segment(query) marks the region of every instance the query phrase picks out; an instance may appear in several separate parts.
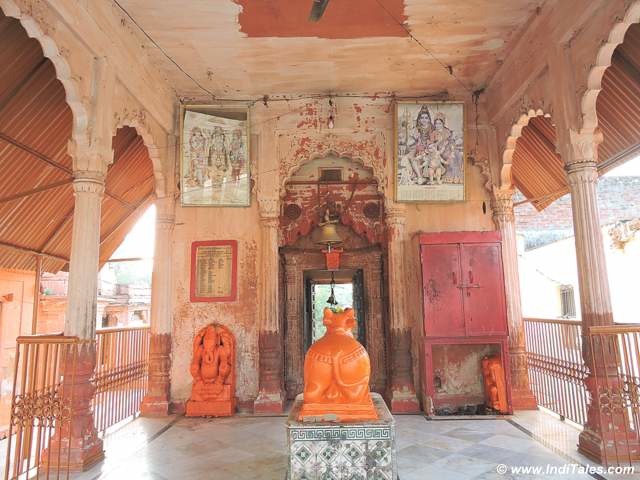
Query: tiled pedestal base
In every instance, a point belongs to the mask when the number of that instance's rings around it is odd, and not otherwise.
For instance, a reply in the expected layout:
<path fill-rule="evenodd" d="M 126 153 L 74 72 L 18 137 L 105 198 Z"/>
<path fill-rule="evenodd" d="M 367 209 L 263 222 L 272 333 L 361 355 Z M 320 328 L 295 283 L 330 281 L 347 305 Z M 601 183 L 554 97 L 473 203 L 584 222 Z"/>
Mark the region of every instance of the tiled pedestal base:
<path fill-rule="evenodd" d="M 302 403 L 302 395 L 298 395 L 288 417 L 287 428 L 289 459 L 288 472 L 288 480 L 312 480 L 328 478 L 391 480 L 397 480 L 397 464 L 395 440 L 395 422 L 380 394 L 372 393 L 372 399 L 378 415 L 378 420 L 343 423 L 321 422 L 305 423 L 297 420 Z"/>

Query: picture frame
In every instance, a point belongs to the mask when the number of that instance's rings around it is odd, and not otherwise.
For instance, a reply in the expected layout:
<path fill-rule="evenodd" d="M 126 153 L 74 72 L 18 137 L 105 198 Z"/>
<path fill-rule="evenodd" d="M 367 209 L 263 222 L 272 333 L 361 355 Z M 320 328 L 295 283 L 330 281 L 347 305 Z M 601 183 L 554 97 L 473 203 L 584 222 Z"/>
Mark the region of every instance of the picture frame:
<path fill-rule="evenodd" d="M 395 201 L 403 203 L 436 203 L 463 202 L 466 198 L 465 164 L 466 154 L 466 122 L 464 102 L 434 101 L 396 101 L 394 111 L 394 181 Z"/>
<path fill-rule="evenodd" d="M 237 300 L 238 258 L 238 244 L 236 240 L 213 240 L 209 241 L 196 241 L 191 244 L 190 298 L 190 302 L 229 302 Z"/>
<path fill-rule="evenodd" d="M 231 106 L 184 104 L 180 108 L 180 165 L 178 174 L 179 178 L 181 205 L 185 207 L 249 207 L 251 192 L 249 110 L 246 106 Z"/>

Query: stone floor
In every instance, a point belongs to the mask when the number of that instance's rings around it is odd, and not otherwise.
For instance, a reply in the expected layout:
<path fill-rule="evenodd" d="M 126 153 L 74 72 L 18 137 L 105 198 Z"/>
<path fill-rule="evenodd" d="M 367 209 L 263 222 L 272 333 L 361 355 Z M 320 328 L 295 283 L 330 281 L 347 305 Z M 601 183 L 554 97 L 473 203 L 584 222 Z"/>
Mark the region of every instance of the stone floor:
<path fill-rule="evenodd" d="M 640 474 L 628 475 L 593 475 L 563 472 L 552 468 L 576 469 L 590 462 L 575 451 L 578 431 L 541 412 L 522 412 L 508 420 L 446 420 L 430 421 L 419 415 L 396 416 L 400 480 L 446 480 L 539 478 L 562 479 L 640 479 Z M 286 474 L 285 431 L 283 417 L 236 417 L 225 419 L 201 419 L 171 417 L 167 419 L 138 419 L 109 436 L 105 443 L 107 459 L 88 472 L 73 476 L 73 480 L 119 480 L 123 479 L 158 480 L 172 479 L 189 480 L 213 479 L 217 480 L 272 479 L 283 480 Z M 542 467 L 540 472 L 527 474 L 510 471 L 511 467 L 520 466 Z M 499 465 L 506 465 L 507 473 L 502 474 Z"/>

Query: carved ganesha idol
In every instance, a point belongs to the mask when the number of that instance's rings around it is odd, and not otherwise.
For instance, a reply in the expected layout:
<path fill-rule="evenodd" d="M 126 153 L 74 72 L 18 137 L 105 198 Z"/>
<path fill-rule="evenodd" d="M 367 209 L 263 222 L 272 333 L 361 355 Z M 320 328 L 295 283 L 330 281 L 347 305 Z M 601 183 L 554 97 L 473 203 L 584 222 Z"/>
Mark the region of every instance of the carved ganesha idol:
<path fill-rule="evenodd" d="M 231 416 L 235 411 L 235 342 L 231 331 L 226 327 L 216 324 L 210 324 L 200 330 L 194 339 L 193 350 L 193 358 L 189 369 L 193 378 L 192 395 L 186 405 L 186 416 Z"/>
<path fill-rule="evenodd" d="M 344 421 L 378 419 L 377 414 L 372 402 L 369 389 L 370 367 L 370 359 L 364 347 L 353 337 L 352 330 L 355 325 L 354 310 L 349 308 L 342 312 L 336 313 L 325 307 L 323 323 L 327 328 L 326 334 L 312 345 L 306 354 L 304 366 L 304 390 L 303 403 L 297 420 L 330 420 Z"/>

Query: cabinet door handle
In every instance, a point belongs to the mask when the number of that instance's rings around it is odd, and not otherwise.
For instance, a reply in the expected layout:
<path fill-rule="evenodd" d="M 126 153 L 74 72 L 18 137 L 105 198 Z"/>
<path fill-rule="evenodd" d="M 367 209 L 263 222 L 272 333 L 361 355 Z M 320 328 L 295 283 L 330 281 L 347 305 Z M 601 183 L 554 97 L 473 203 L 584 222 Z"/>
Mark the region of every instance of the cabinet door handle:
<path fill-rule="evenodd" d="M 452 281 L 454 286 L 458 285 L 457 284 L 457 280 L 456 273 L 454 272 L 452 272 Z"/>

